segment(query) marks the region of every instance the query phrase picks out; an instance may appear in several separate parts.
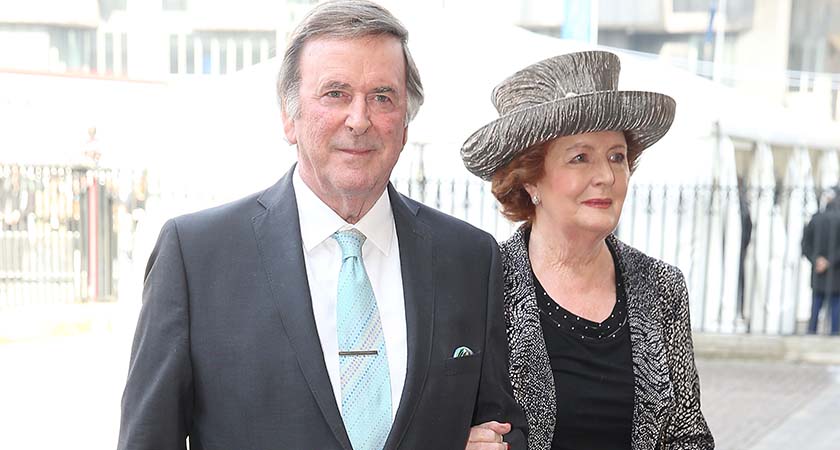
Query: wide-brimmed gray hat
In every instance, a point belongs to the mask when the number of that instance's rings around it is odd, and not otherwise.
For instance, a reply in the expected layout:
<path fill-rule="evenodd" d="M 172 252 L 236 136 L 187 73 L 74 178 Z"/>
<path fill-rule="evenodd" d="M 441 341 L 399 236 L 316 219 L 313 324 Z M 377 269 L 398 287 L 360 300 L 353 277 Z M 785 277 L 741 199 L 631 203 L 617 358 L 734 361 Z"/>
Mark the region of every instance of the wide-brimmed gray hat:
<path fill-rule="evenodd" d="M 612 53 L 603 51 L 587 51 L 556 56 L 531 65 L 509 77 L 493 90 L 492 101 L 501 116 L 471 135 L 462 146 L 461 153 L 466 169 L 485 180 L 490 179 L 495 171 L 509 163 L 522 151 L 533 146 L 559 137 L 601 131 L 624 131 L 630 148 L 642 150 L 652 145 L 665 135 L 673 122 L 676 105 L 671 97 L 659 93 L 639 91 L 617 91 L 620 68 L 619 57 Z"/>

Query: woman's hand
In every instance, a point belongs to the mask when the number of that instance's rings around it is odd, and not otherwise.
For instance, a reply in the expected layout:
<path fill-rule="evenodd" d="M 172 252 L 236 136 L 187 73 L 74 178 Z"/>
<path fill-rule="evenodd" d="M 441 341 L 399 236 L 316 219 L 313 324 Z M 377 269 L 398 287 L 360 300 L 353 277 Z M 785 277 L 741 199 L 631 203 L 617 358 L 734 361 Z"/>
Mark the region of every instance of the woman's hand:
<path fill-rule="evenodd" d="M 503 436 L 511 431 L 511 425 L 508 423 L 501 423 L 494 421 L 490 421 L 471 427 L 467 444 L 465 450 L 508 450 L 508 444 L 503 441 Z"/>

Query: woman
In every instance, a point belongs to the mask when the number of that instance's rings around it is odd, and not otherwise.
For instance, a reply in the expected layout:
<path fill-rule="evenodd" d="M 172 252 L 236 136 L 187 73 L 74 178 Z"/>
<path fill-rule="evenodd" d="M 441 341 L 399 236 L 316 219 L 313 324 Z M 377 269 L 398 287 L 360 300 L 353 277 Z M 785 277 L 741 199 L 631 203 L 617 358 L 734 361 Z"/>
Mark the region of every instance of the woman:
<path fill-rule="evenodd" d="M 492 183 L 492 189 L 508 219 L 525 222 L 511 238 L 502 244 L 511 380 L 516 398 L 529 418 L 529 449 L 712 449 L 715 444 L 700 409 L 699 384 L 693 354 L 685 279 L 678 269 L 622 243 L 612 234 L 618 223 L 631 174 L 641 153 L 665 134 L 673 121 L 676 103 L 669 96 L 648 92 L 616 91 L 620 61 L 612 53 L 596 51 L 556 56 L 522 69 L 494 89 L 493 99 L 501 117 L 478 130 L 462 145 L 463 162 L 472 173 Z"/>

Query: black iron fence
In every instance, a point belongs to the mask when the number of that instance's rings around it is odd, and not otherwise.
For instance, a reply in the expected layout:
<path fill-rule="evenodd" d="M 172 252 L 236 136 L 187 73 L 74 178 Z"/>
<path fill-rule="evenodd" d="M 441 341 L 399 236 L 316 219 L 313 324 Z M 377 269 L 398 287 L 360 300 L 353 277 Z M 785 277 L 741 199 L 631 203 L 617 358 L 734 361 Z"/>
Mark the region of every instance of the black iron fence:
<path fill-rule="evenodd" d="M 675 265 L 683 271 L 690 292 L 692 324 L 697 331 L 736 333 L 800 334 L 805 332 L 811 306 L 811 265 L 801 254 L 802 231 L 812 215 L 820 208 L 821 189 L 809 186 L 694 185 L 677 186 L 635 185 L 631 183 L 617 233 L 622 240 L 650 255 Z M 395 180 L 397 189 L 416 199 L 486 230 L 501 240 L 507 238 L 516 227 L 501 216 L 488 184 L 475 180 L 420 180 Z M 827 320 L 821 319 L 820 332 L 826 332 Z"/>
<path fill-rule="evenodd" d="M 63 303 L 113 300 L 117 294 L 119 245 L 121 233 L 129 233 L 134 225 L 127 214 L 134 208 L 142 208 L 145 200 L 145 178 L 133 172 L 82 167 L 0 164 L 0 308 L 39 304 Z"/>

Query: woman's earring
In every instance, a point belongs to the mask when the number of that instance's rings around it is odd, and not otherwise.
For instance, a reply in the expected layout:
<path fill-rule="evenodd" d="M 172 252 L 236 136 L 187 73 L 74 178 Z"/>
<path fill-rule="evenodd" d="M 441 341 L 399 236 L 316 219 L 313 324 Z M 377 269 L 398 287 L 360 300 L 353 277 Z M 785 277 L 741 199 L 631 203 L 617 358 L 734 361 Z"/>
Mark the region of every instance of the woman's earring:
<path fill-rule="evenodd" d="M 534 194 L 531 198 L 532 202 L 536 207 L 538 205 L 542 202 L 537 194 Z"/>

